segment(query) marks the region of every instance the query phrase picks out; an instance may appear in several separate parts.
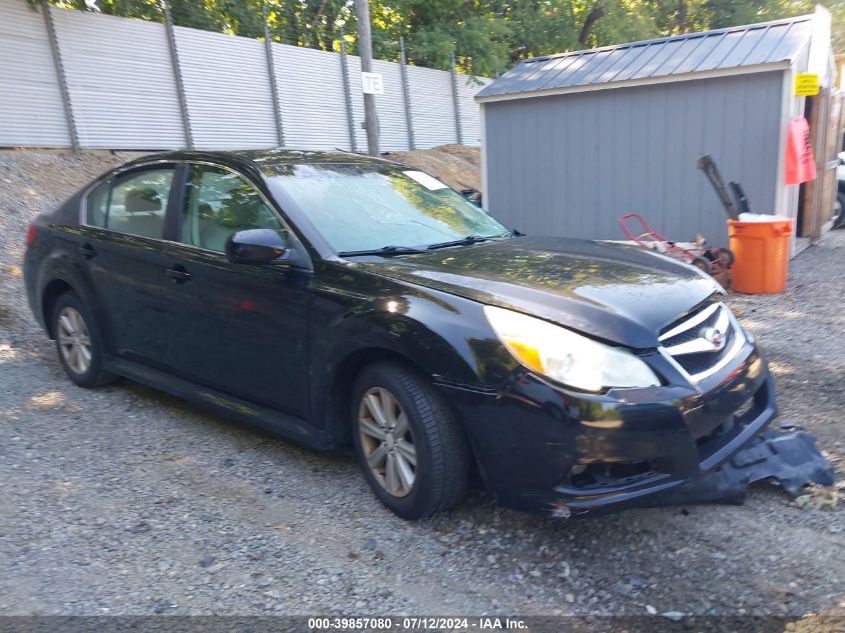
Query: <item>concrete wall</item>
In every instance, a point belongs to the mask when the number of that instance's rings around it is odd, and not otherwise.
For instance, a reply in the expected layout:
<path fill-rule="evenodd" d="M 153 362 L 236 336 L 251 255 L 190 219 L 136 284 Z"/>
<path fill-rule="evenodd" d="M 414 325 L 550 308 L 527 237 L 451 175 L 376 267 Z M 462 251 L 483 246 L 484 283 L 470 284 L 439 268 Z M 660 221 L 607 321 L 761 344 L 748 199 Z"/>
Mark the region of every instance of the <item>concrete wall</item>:
<path fill-rule="evenodd" d="M 783 72 L 772 72 L 488 103 L 484 104 L 486 184 L 485 205 L 497 219 L 526 233 L 597 239 L 624 239 L 616 218 L 630 211 L 639 213 L 657 230 L 676 240 L 689 240 L 700 231 L 713 245 L 727 245 L 726 218 L 714 191 L 695 163 L 702 152 L 713 155 L 726 182 L 734 179 L 744 186 L 753 210 L 773 211 L 776 196 Z"/>

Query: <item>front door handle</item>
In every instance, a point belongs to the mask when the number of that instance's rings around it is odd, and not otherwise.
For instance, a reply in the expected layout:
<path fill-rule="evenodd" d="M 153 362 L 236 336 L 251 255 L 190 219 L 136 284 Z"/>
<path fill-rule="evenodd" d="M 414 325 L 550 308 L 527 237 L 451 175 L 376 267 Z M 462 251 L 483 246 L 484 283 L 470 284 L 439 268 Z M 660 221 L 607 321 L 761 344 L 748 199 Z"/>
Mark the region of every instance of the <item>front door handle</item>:
<path fill-rule="evenodd" d="M 180 265 L 176 265 L 165 270 L 165 274 L 175 283 L 180 284 L 188 281 L 193 277 L 190 273 L 186 271 L 184 267 Z"/>
<path fill-rule="evenodd" d="M 78 252 L 86 259 L 91 259 L 97 255 L 96 251 L 92 245 L 88 244 L 85 244 L 78 247 Z"/>

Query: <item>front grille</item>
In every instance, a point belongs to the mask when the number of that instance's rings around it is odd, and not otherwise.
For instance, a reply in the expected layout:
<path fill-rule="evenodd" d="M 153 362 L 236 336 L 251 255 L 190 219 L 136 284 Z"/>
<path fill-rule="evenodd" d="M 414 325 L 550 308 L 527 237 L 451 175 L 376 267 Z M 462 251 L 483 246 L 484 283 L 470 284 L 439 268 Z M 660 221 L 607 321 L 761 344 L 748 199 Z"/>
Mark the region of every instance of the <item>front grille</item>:
<path fill-rule="evenodd" d="M 738 324 L 729 309 L 723 303 L 711 303 L 691 313 L 664 329 L 659 336 L 660 347 L 664 353 L 671 357 L 695 383 L 715 373 L 730 362 L 742 347 L 744 336 Z"/>

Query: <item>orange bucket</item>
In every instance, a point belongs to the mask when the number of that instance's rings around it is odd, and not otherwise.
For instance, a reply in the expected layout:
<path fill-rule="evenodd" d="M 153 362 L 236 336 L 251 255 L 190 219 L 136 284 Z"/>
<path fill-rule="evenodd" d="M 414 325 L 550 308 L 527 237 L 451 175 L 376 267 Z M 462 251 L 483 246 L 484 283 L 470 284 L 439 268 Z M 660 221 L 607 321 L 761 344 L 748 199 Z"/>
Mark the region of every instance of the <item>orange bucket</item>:
<path fill-rule="evenodd" d="M 740 293 L 755 294 L 780 293 L 786 288 L 789 254 L 789 239 L 792 232 L 792 219 L 779 219 L 774 221 L 752 222 L 728 220 L 730 241 L 730 247 L 735 257 L 732 269 L 732 277 L 733 289 Z"/>

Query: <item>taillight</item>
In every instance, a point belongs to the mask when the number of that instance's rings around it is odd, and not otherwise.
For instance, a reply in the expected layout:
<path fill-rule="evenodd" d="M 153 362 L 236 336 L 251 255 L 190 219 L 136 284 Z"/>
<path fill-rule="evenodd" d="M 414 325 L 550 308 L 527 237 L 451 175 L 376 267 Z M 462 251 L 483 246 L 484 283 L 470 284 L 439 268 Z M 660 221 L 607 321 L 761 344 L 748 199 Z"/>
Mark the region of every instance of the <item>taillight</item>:
<path fill-rule="evenodd" d="M 26 240 L 26 246 L 28 247 L 32 244 L 35 239 L 37 231 L 36 225 L 30 224 L 27 231 Z"/>

